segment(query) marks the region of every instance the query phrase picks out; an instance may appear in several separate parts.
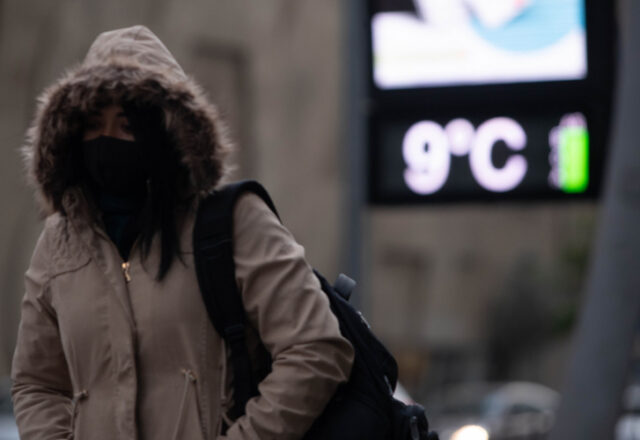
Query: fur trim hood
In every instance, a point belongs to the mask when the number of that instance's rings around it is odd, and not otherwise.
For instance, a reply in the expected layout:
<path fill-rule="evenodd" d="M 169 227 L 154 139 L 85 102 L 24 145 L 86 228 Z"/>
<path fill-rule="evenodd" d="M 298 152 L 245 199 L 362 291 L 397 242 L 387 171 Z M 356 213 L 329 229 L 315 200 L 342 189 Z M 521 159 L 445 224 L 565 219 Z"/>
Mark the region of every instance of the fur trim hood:
<path fill-rule="evenodd" d="M 226 172 L 225 160 L 230 148 L 216 108 L 207 99 L 198 85 L 186 75 L 164 44 L 145 26 L 135 26 L 101 33 L 90 48 L 83 62 L 69 71 L 40 95 L 34 120 L 27 133 L 27 140 L 22 149 L 26 162 L 29 181 L 35 187 L 37 197 L 45 214 L 68 211 L 69 194 L 78 189 L 70 186 L 68 177 L 73 143 L 79 133 L 82 116 L 108 102 L 125 100 L 139 104 L 158 106 L 164 111 L 167 132 L 174 138 L 184 164 L 189 171 L 194 194 L 205 195 L 214 189 Z"/>

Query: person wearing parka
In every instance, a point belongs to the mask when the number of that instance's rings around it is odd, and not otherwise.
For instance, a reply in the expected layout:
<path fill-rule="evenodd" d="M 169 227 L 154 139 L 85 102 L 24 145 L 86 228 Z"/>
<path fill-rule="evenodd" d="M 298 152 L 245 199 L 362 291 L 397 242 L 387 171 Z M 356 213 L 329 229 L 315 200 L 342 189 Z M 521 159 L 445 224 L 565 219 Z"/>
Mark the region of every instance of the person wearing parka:
<path fill-rule="evenodd" d="M 299 245 L 257 195 L 242 195 L 233 212 L 233 252 L 237 281 L 248 319 L 247 342 L 253 360 L 261 359 L 261 346 L 272 356 L 271 372 L 259 383 L 259 395 L 248 402 L 245 416 L 230 421 L 233 379 L 225 344 L 210 322 L 197 283 L 193 260 L 192 232 L 198 201 L 215 189 L 226 172 L 225 155 L 229 149 L 214 106 L 181 68 L 161 41 L 144 25 L 101 33 L 90 48 L 84 61 L 43 92 L 24 149 L 28 172 L 47 219 L 25 276 L 26 289 L 12 370 L 14 411 L 22 440 L 71 439 L 89 440 L 168 439 L 301 439 L 338 387 L 349 376 L 354 354 L 350 343 L 340 335 L 338 323 Z M 139 241 L 132 245 L 126 261 L 106 230 L 104 217 L 88 190 L 71 177 L 83 163 L 74 158 L 87 115 L 108 104 L 125 102 L 162 111 L 164 138 L 171 139 L 180 168 L 187 174 L 184 198 L 191 202 L 176 218 L 177 254 L 160 280 L 156 270 L 162 259 L 162 243 L 156 230 L 145 254 Z M 153 156 L 144 158 L 153 169 Z"/>

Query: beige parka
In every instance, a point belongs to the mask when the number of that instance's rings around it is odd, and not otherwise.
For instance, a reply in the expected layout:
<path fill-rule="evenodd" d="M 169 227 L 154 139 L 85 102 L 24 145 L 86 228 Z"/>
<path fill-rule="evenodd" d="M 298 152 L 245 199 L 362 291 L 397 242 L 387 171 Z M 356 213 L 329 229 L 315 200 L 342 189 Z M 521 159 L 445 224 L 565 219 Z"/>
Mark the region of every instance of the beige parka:
<path fill-rule="evenodd" d="M 353 348 L 339 333 L 338 323 L 304 256 L 304 250 L 256 195 L 242 195 L 233 213 L 236 276 L 250 325 L 247 337 L 252 357 L 258 363 L 260 340 L 273 357 L 272 371 L 259 385 L 260 395 L 248 401 L 246 415 L 231 424 L 224 437 L 220 430 L 232 403 L 232 377 L 225 345 L 209 321 L 195 276 L 191 236 L 198 197 L 211 192 L 223 174 L 226 145 L 215 110 L 191 79 L 187 77 L 160 40 L 142 25 L 101 34 L 91 47 L 85 61 L 44 92 L 24 150 L 30 175 L 47 217 L 26 275 L 26 289 L 12 370 L 14 410 L 22 440 L 78 439 L 82 440 L 265 439 L 300 439 L 331 397 L 337 386 L 348 378 L 353 359 Z M 67 183 L 65 160 L 69 160 L 71 140 L 78 129 L 78 115 L 104 103 L 108 99 L 126 99 L 162 105 L 168 128 L 190 173 L 196 202 L 180 223 L 180 256 L 160 283 L 155 277 L 161 251 L 155 240 L 149 257 L 142 262 L 135 246 L 126 265 L 100 225 L 80 189 Z"/>

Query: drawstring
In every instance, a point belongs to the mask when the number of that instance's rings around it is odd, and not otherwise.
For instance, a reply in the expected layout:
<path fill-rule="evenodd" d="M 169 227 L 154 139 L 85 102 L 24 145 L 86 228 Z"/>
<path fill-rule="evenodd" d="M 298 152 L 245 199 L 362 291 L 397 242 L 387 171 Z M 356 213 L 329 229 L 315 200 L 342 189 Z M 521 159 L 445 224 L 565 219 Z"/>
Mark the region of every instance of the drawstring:
<path fill-rule="evenodd" d="M 191 370 L 183 369 L 181 371 L 185 377 L 184 388 L 182 397 L 179 409 L 179 414 L 172 439 L 177 440 L 182 427 L 183 422 L 186 403 L 187 401 L 188 393 L 191 388 L 189 383 L 195 383 L 196 377 L 194 373 Z"/>
<path fill-rule="evenodd" d="M 72 401 L 72 410 L 70 424 L 70 433 L 68 439 L 70 440 L 74 438 L 75 423 L 77 415 L 78 406 L 80 401 L 88 397 L 88 393 L 86 389 L 79 392 L 74 393 Z"/>
<path fill-rule="evenodd" d="M 222 363 L 220 394 L 220 398 L 223 405 L 221 416 L 222 420 L 219 424 L 218 431 L 218 435 L 225 435 L 228 428 L 233 424 L 233 420 L 227 414 L 228 410 L 227 410 L 229 398 L 227 392 L 228 370 L 227 372 L 228 356 L 226 345 L 224 342 L 221 346 L 223 363 Z"/>

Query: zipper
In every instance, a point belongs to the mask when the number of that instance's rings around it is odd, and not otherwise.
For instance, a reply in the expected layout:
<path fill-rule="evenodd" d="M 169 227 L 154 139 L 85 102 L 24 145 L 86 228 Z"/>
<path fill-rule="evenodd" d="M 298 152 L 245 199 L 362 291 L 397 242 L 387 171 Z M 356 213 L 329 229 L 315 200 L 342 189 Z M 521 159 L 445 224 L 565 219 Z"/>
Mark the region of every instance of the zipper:
<path fill-rule="evenodd" d="M 104 224 L 100 223 L 100 227 L 96 229 L 97 233 L 103 237 L 106 241 L 110 243 L 115 252 L 119 255 L 119 252 L 116 246 L 105 231 Z M 129 283 L 132 278 L 130 274 L 130 261 L 123 261 L 121 264 L 121 269 L 123 273 L 126 282 Z M 138 236 L 134 241 L 132 245 L 129 257 L 130 259 L 134 252 L 140 240 L 140 236 Z"/>
<path fill-rule="evenodd" d="M 126 261 L 121 264 L 121 266 L 125 280 L 128 284 L 132 279 L 130 273 L 130 262 Z"/>
<path fill-rule="evenodd" d="M 130 265 L 131 267 L 130 260 L 129 261 L 123 261 L 121 264 L 121 269 L 123 273 L 124 278 L 126 282 L 127 283 L 131 282 L 132 278 L 130 272 Z M 138 237 L 134 242 L 131 248 L 130 254 L 129 257 L 131 259 L 134 253 L 134 251 L 140 239 L 140 237 Z M 117 253 L 118 251 L 114 243 L 113 242 L 111 242 Z"/>
<path fill-rule="evenodd" d="M 195 374 L 190 370 L 186 369 L 182 369 L 182 373 L 185 377 L 184 388 L 179 410 L 178 420 L 177 420 L 172 438 L 173 440 L 177 440 L 182 429 L 186 408 L 189 392 L 192 388 L 192 383 L 195 387 L 196 378 Z"/>
<path fill-rule="evenodd" d="M 131 282 L 132 278 L 130 274 L 130 261 L 125 261 L 121 263 L 121 266 L 125 280 L 127 283 Z M 133 255 L 137 245 L 140 240 L 140 236 L 138 236 L 132 245 L 129 257 L 130 258 L 130 260 Z M 116 247 L 116 252 L 118 252 L 117 248 Z M 116 245 L 112 243 L 114 247 Z"/>

